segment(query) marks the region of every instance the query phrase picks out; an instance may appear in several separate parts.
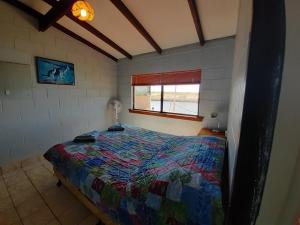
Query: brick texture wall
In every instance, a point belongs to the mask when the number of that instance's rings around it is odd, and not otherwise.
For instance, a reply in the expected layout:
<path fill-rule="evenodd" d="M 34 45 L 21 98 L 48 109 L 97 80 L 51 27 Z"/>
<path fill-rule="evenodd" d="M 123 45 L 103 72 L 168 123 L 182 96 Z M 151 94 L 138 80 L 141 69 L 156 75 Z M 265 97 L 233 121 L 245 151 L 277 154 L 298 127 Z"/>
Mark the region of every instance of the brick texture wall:
<path fill-rule="evenodd" d="M 134 57 L 134 60 L 121 59 L 118 64 L 118 95 L 121 99 L 126 110 L 121 111 L 121 121 L 138 126 L 158 131 L 179 135 L 196 135 L 202 127 L 217 128 L 217 120 L 210 119 L 211 112 L 218 112 L 218 118 L 220 125 L 223 129 L 227 127 L 227 123 L 230 89 L 234 46 L 235 38 L 228 38 L 219 40 L 209 41 L 202 47 L 198 44 L 194 44 L 186 46 L 165 50 L 161 56 L 155 53 L 150 53 Z M 141 115 L 129 113 L 127 109 L 131 107 L 132 102 L 131 95 L 131 74 L 177 71 L 196 69 L 202 69 L 202 76 L 199 111 L 200 115 L 205 117 L 204 122 L 198 122 Z"/>
<path fill-rule="evenodd" d="M 76 135 L 96 129 L 104 129 L 111 124 L 111 117 L 106 105 L 109 98 L 116 95 L 116 76 L 117 64 L 111 60 L 53 28 L 43 33 L 37 31 L 37 21 L 14 8 L 0 1 L 0 67 L 5 68 L 10 65 L 17 72 L 8 74 L 0 69 L 0 166 L 12 161 L 21 159 L 39 153 L 43 153 L 54 144 L 71 139 Z M 34 56 L 38 56 L 75 63 L 76 86 L 64 86 L 37 84 Z M 17 70 L 25 71 L 23 76 L 18 76 Z M 10 96 L 5 95 L 5 90 L 10 90 Z"/>

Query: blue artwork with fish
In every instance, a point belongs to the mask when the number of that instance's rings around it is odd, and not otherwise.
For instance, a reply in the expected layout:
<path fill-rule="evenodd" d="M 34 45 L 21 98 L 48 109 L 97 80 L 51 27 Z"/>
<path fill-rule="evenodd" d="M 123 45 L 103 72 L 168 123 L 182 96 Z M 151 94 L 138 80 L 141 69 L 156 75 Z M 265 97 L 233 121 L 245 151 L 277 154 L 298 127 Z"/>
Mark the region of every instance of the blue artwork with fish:
<path fill-rule="evenodd" d="M 43 58 L 40 57 L 36 57 L 37 74 L 37 78 L 39 83 L 51 84 L 68 85 L 75 85 L 75 81 L 74 64 L 60 61 Z"/>

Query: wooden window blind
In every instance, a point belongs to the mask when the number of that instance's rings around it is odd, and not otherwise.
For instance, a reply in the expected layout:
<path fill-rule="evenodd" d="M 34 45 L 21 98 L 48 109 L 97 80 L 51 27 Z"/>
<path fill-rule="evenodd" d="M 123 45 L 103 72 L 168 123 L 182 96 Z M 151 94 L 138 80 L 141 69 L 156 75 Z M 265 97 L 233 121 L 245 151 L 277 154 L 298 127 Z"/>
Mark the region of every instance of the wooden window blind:
<path fill-rule="evenodd" d="M 201 82 L 201 70 L 199 69 L 197 70 L 182 71 L 176 72 L 152 73 L 153 74 L 138 74 L 132 75 L 132 85 L 135 86 L 156 85 L 166 85 L 187 84 L 200 84 Z"/>

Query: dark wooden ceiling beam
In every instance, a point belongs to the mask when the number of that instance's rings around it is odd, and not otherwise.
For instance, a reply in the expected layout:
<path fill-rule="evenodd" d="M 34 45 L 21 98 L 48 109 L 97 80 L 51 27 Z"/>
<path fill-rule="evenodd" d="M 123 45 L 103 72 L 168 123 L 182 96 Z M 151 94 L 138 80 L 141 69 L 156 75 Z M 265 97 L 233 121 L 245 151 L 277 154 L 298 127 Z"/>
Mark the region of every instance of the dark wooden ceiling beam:
<path fill-rule="evenodd" d="M 128 20 L 139 32 L 152 46 L 160 55 L 162 53 L 162 49 L 160 47 L 150 35 L 143 26 L 132 13 L 121 0 L 111 0 L 111 1 L 115 6 Z"/>
<path fill-rule="evenodd" d="M 104 55 L 117 62 L 119 60 L 113 56 L 100 48 L 96 46 L 90 42 L 81 37 L 73 32 L 62 26 L 57 23 L 54 23 L 53 26 L 54 27 L 62 32 L 86 45 L 100 53 Z M 17 0 L 2 0 L 5 2 L 9 4 L 14 6 L 22 11 L 35 18 L 39 19 L 43 17 L 43 15 L 37 11 L 33 9 L 21 2 Z"/>
<path fill-rule="evenodd" d="M 66 16 L 82 27 L 87 30 L 113 48 L 118 51 L 125 56 L 130 59 L 132 59 L 132 55 L 118 45 L 106 36 L 103 33 L 96 29 L 88 23 L 80 20 L 76 18 L 72 15 L 71 11 L 67 11 L 66 14 Z M 54 7 L 57 3 L 56 0 L 44 0 L 45 2 Z"/>
<path fill-rule="evenodd" d="M 90 42 L 80 36 L 69 30 L 61 25 L 57 23 L 56 23 L 52 25 L 54 27 L 66 34 L 79 41 L 83 43 L 93 49 L 99 52 L 108 57 L 117 62 L 119 60 L 113 56 L 100 48 L 96 46 Z"/>
<path fill-rule="evenodd" d="M 2 0 L 5 2 L 19 9 L 29 15 L 38 19 L 39 20 L 43 15 L 35 10 L 31 8 L 23 3 L 17 0 Z"/>
<path fill-rule="evenodd" d="M 87 30 L 100 39 L 107 44 L 113 48 L 118 51 L 125 56 L 130 59 L 132 59 L 132 55 L 130 54 L 125 50 L 118 45 L 106 36 L 101 32 L 96 29 L 92 26 L 86 22 L 82 21 L 79 20 L 69 13 L 66 15 L 75 22 Z"/>
<path fill-rule="evenodd" d="M 58 2 L 39 20 L 40 24 L 39 27 L 40 31 L 44 31 L 46 30 L 55 23 L 69 11 L 73 4 L 76 0 L 62 0 Z"/>
<path fill-rule="evenodd" d="M 193 18 L 194 24 L 196 29 L 200 44 L 202 47 L 205 43 L 205 41 L 201 24 L 200 19 L 200 18 L 196 3 L 196 0 L 188 0 L 189 7 Z"/>

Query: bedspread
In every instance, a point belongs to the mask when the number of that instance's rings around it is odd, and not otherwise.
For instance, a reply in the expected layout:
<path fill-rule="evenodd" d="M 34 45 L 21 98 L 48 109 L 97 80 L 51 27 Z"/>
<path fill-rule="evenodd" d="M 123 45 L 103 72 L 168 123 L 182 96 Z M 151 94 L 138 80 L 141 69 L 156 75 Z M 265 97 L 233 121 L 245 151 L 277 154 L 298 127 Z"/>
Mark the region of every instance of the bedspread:
<path fill-rule="evenodd" d="M 75 186 L 79 188 L 82 193 L 115 222 L 122 225 L 168 225 L 186 224 L 193 225 L 221 225 L 223 221 L 223 215 L 220 183 L 225 147 L 225 139 L 209 136 L 174 136 L 126 125 L 124 131 L 118 132 L 94 131 L 87 133 L 96 137 L 96 143 L 80 143 L 68 142 L 54 146 L 45 153 L 44 157 L 52 163 L 55 168 Z"/>

